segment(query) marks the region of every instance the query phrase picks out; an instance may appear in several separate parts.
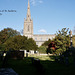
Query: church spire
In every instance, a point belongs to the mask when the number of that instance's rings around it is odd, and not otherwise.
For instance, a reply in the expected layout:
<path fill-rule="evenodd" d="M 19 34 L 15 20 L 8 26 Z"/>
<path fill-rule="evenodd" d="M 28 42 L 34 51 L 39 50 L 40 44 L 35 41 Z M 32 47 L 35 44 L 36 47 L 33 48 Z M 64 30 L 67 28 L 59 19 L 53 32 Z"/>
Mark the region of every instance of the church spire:
<path fill-rule="evenodd" d="M 27 20 L 30 21 L 31 19 L 30 9 L 30 5 L 29 0 L 28 0 L 28 4 L 27 15 Z"/>

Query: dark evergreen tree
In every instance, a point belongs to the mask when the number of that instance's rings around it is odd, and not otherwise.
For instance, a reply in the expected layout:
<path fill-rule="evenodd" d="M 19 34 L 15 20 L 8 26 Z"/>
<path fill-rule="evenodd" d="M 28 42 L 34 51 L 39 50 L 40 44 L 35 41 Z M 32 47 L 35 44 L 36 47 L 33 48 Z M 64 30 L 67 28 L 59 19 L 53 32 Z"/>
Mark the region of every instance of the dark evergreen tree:
<path fill-rule="evenodd" d="M 10 48 L 14 50 L 21 50 L 19 49 L 26 50 L 36 50 L 37 48 L 36 42 L 31 38 L 28 39 L 27 37 L 18 35 L 18 36 L 11 37 L 10 39 L 9 39 L 4 43 L 6 47 L 6 50 L 9 50 Z"/>
<path fill-rule="evenodd" d="M 62 53 L 67 50 L 68 50 L 68 49 L 70 45 L 70 40 L 68 32 L 69 29 L 64 28 L 60 31 L 61 30 L 58 31 L 54 40 L 56 47 L 56 52 L 57 54 Z"/>

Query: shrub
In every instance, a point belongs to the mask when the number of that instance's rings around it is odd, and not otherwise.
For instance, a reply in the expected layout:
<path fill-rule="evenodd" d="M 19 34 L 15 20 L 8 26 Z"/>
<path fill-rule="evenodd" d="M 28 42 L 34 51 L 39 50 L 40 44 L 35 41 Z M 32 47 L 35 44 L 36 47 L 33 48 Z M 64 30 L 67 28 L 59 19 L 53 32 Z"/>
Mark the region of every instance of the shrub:
<path fill-rule="evenodd" d="M 36 50 L 40 52 L 38 53 L 46 53 L 46 47 L 45 46 L 41 46 Z"/>
<path fill-rule="evenodd" d="M 56 53 L 58 56 L 60 52 L 62 55 L 62 49 L 57 49 L 55 53 Z"/>

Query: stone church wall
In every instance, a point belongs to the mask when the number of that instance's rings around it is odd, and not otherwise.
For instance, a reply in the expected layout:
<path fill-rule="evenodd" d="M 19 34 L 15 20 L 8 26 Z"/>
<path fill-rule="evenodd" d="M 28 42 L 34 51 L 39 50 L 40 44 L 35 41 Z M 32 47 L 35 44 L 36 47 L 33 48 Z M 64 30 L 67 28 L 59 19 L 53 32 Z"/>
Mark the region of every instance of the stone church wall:
<path fill-rule="evenodd" d="M 34 41 L 35 40 L 37 45 L 40 46 L 46 41 L 48 41 L 48 39 L 52 39 L 51 40 L 56 37 L 55 36 L 55 35 L 46 34 L 40 35 L 42 34 L 36 35 L 38 34 L 34 35 L 33 36 Z"/>

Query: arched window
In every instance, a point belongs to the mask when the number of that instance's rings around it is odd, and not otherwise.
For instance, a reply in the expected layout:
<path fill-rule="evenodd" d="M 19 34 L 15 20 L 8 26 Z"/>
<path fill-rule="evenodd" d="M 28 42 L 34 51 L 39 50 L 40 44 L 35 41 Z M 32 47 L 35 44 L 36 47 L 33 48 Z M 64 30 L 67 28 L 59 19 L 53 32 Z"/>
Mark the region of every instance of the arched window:
<path fill-rule="evenodd" d="M 28 32 L 29 30 L 29 24 L 28 26 Z"/>
<path fill-rule="evenodd" d="M 40 38 L 40 41 L 42 41 L 42 38 Z"/>
<path fill-rule="evenodd" d="M 46 41 L 48 41 L 48 38 L 46 38 Z"/>
<path fill-rule="evenodd" d="M 35 41 L 37 41 L 37 38 L 35 38 Z"/>

